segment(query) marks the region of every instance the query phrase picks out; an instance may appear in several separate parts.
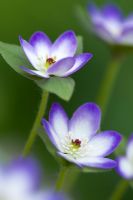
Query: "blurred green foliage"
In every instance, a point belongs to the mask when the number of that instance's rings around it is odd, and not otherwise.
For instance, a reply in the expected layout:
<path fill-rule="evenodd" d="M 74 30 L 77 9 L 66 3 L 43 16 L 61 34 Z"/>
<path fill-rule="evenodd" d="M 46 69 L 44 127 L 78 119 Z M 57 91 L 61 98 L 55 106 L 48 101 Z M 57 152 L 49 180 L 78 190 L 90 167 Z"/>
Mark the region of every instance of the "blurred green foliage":
<path fill-rule="evenodd" d="M 38 30 L 41 30 L 45 32 L 54 40 L 59 34 L 68 29 L 73 29 L 77 35 L 82 35 L 84 38 L 84 51 L 88 51 L 94 54 L 92 61 L 88 63 L 86 67 L 74 75 L 73 76 L 76 82 L 76 89 L 72 98 L 69 103 L 64 102 L 53 95 L 51 95 L 48 107 L 49 107 L 53 101 L 58 101 L 63 104 L 69 115 L 81 104 L 90 101 L 95 101 L 96 97 L 105 69 L 110 58 L 110 52 L 106 45 L 85 31 L 85 29 L 77 18 L 75 12 L 76 5 L 82 5 L 85 9 L 88 2 L 87 0 L 48 0 L 50 1 L 42 0 L 35 1 L 31 0 L 24 0 L 20 1 L 16 0 L 8 1 L 10 0 L 0 0 L 0 27 L 0 40 L 8 43 L 19 44 L 18 40 L 18 36 L 21 35 L 25 38 L 28 39 L 32 33 Z M 1 146 L 8 152 L 9 147 L 16 149 L 15 155 L 22 151 L 21 150 L 26 140 L 37 110 L 41 91 L 33 82 L 19 75 L 8 66 L 2 58 L 0 60 L 0 130 L 1 144 L 4 140 L 4 145 Z M 133 56 L 129 55 L 122 67 L 112 97 L 111 97 L 108 109 L 102 129 L 115 129 L 127 137 L 133 130 Z M 97 174 L 81 174 L 74 188 L 73 194 L 76 200 L 98 200 L 107 199 L 120 178 L 114 171 Z M 40 138 L 38 138 L 34 147 L 33 151 L 44 167 L 44 176 L 46 173 L 48 177 L 55 179 L 57 173 L 58 167 L 55 161 L 47 151 Z M 133 1 L 127 1 L 123 0 L 115 1 L 117 4 L 121 6 L 125 13 L 133 12 Z M 130 188 L 122 199 L 129 200 L 133 195 L 133 193 Z M 99 5 L 109 1 L 97 0 L 96 3 Z"/>

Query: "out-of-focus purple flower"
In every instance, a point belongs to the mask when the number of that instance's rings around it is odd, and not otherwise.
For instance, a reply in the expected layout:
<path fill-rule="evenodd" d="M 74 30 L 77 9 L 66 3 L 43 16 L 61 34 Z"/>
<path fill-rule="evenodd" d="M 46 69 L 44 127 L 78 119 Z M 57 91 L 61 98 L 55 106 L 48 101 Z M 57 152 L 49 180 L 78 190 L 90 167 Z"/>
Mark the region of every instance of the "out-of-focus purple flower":
<path fill-rule="evenodd" d="M 35 194 L 35 196 L 37 191 L 39 180 L 39 170 L 36 162 L 31 159 L 25 159 L 19 158 L 18 160 L 12 161 L 12 162 L 8 164 L 3 166 L 2 164 L 0 167 L 0 199 L 13 200 L 30 200 L 31 196 L 31 195 Z M 42 200 L 37 198 L 36 200 Z"/>
<path fill-rule="evenodd" d="M 62 107 L 58 103 L 54 103 L 51 108 L 49 115 L 49 122 L 43 118 L 42 123 L 47 134 L 53 144 L 57 148 L 58 154 L 67 160 L 71 162 L 76 164 L 81 167 L 85 167 L 107 169 L 116 167 L 116 161 L 104 157 L 112 153 L 121 141 L 121 135 L 115 131 L 106 131 L 96 134 L 100 127 L 101 113 L 100 108 L 96 104 L 92 103 L 87 103 L 78 108 L 70 120 L 69 120 L 67 115 Z"/>
<path fill-rule="evenodd" d="M 0 168 L 0 199 L 5 200 L 57 200 L 55 199 L 61 200 L 65 200 L 65 198 L 62 194 L 54 193 L 52 189 L 48 191 L 46 190 L 44 191 L 39 188 L 40 182 L 40 170 L 38 167 L 37 163 L 33 160 L 29 158 L 26 159 L 20 158 L 17 160 L 13 161 L 10 163 L 6 165 L 1 165 Z M 61 198 L 55 198 L 56 196 Z"/>
<path fill-rule="evenodd" d="M 126 19 L 123 15 L 121 10 L 115 5 L 108 4 L 103 7 L 104 8 L 98 9 L 94 4 L 90 4 L 88 7 L 88 12 L 90 17 L 92 29 L 93 32 L 104 40 L 112 44 L 131 45 L 133 45 L 133 14 L 129 15 Z"/>
<path fill-rule="evenodd" d="M 126 149 L 126 154 L 125 156 L 121 156 L 117 158 L 117 165 L 116 170 L 119 174 L 121 176 L 126 179 L 133 179 L 133 133 L 129 138 Z"/>
<path fill-rule="evenodd" d="M 45 200 L 71 200 L 65 195 L 63 194 L 65 193 L 60 192 L 56 193 L 58 192 L 54 192 L 54 190 L 50 190 L 48 189 L 43 192 L 39 192 L 41 193 L 39 194 L 38 195 L 39 200 L 42 200 L 40 199 Z M 32 200 L 36 200 L 36 196 L 35 199 L 34 198 L 30 200 Z"/>
<path fill-rule="evenodd" d="M 32 70 L 23 66 L 20 67 L 26 72 L 32 75 L 35 75 L 44 78 L 48 78 L 51 76 L 66 77 L 74 73 L 84 66 L 92 57 L 92 53 L 83 53 L 79 55 L 74 55 L 76 54 L 77 46 L 77 41 L 75 33 L 72 31 L 68 31 L 60 35 L 60 36 L 53 44 L 49 38 L 45 33 L 41 32 L 37 32 L 33 34 L 28 42 L 24 40 L 20 36 L 20 42 L 23 49 L 32 66 L 36 69 Z"/>

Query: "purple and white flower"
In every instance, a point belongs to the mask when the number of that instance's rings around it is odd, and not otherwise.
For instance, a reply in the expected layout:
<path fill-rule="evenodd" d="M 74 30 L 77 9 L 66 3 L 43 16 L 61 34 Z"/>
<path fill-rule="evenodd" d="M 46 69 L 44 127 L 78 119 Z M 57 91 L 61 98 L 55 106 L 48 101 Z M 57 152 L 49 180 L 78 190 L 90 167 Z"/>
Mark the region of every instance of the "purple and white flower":
<path fill-rule="evenodd" d="M 55 192 L 53 189 L 51 190 L 48 189 L 38 195 L 39 200 L 70 200 L 70 198 L 63 193 L 61 192 Z M 35 200 L 33 199 L 35 198 L 31 199 L 31 200 Z"/>
<path fill-rule="evenodd" d="M 123 15 L 121 10 L 115 5 L 108 4 L 103 7 L 104 8 L 98 9 L 94 4 L 90 4 L 88 7 L 88 12 L 90 17 L 92 29 L 93 32 L 101 38 L 107 42 L 112 43 L 110 44 L 133 45 L 133 13 L 131 14 L 126 18 Z"/>
<path fill-rule="evenodd" d="M 26 72 L 32 75 L 35 75 L 44 78 L 48 78 L 51 76 L 66 77 L 74 73 L 84 66 L 92 57 L 92 53 L 83 53 L 79 55 L 74 55 L 76 54 L 77 46 L 77 41 L 75 33 L 72 31 L 67 31 L 60 35 L 57 39 L 53 44 L 49 38 L 45 33 L 41 32 L 37 32 L 32 35 L 28 43 L 27 41 L 26 41 L 20 37 L 20 42 L 23 49 L 27 57 L 32 65 L 34 69 L 34 70 L 29 69 L 24 66 L 20 67 Z"/>
<path fill-rule="evenodd" d="M 107 131 L 101 132 L 97 134 L 100 127 L 101 113 L 100 108 L 96 104 L 92 103 L 87 103 L 78 108 L 74 113 L 71 119 L 69 120 L 67 115 L 62 107 L 58 103 L 54 103 L 51 108 L 49 115 L 49 122 L 43 118 L 42 123 L 47 134 L 53 144 L 57 149 L 58 154 L 70 162 L 74 163 L 80 167 L 85 167 L 96 168 L 107 169 L 116 167 L 116 161 L 104 157 L 112 153 L 116 148 L 119 144 L 121 140 L 121 135 L 115 131 Z"/>
<path fill-rule="evenodd" d="M 126 179 L 132 179 L 133 181 L 133 133 L 129 138 L 126 149 L 126 154 L 125 156 L 121 156 L 117 158 L 117 164 L 118 162 L 116 170 L 119 174 L 121 176 Z"/>
<path fill-rule="evenodd" d="M 20 159 L 11 162 L 11 163 L 4 165 L 0 165 L 0 199 L 5 200 L 60 200 L 65 200 L 65 197 L 61 194 L 56 193 L 52 190 L 40 190 L 39 186 L 40 184 L 40 170 L 38 167 L 37 163 L 33 160 L 29 158 L 25 159 L 20 158 Z"/>
<path fill-rule="evenodd" d="M 31 200 L 33 196 L 33 194 L 37 195 L 35 190 L 37 189 L 39 181 L 39 173 L 38 168 L 36 164 L 32 159 L 28 159 L 24 160 L 20 158 L 20 159 L 14 161 L 9 164 L 0 166 L 0 199 L 13 200 Z M 36 198 L 35 200 L 44 200 L 42 199 Z"/>

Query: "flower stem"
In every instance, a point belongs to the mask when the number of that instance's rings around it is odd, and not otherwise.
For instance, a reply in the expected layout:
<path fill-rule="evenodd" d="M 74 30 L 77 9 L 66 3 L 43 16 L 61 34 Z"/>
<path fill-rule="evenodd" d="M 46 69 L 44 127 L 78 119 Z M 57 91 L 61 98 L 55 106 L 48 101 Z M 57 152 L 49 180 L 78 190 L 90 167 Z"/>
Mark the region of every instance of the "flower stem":
<path fill-rule="evenodd" d="M 38 112 L 35 119 L 33 126 L 30 132 L 29 137 L 24 147 L 22 154 L 24 157 L 28 155 L 35 141 L 36 136 L 37 134 L 37 130 L 40 125 L 41 121 L 42 118 L 45 113 L 47 105 L 48 98 L 49 94 L 47 91 L 44 91 L 42 94 L 42 96 Z"/>
<path fill-rule="evenodd" d="M 67 166 L 62 166 L 59 173 L 56 183 L 56 191 L 59 191 L 63 188 L 66 176 L 68 172 L 69 167 Z"/>
<path fill-rule="evenodd" d="M 121 200 L 123 198 L 123 194 L 124 194 L 128 186 L 128 181 L 124 180 L 121 180 L 118 184 L 110 199 L 111 200 Z"/>
<path fill-rule="evenodd" d="M 120 70 L 122 60 L 123 56 L 122 58 L 119 54 L 118 56 L 117 53 L 113 53 L 112 56 L 111 63 L 110 61 L 109 65 L 106 70 L 105 73 L 100 89 L 97 97 L 97 102 L 100 107 L 101 107 L 103 116 L 104 118 L 104 114 L 105 115 L 109 100 L 111 96 L 113 89 L 115 83 L 119 72 Z"/>

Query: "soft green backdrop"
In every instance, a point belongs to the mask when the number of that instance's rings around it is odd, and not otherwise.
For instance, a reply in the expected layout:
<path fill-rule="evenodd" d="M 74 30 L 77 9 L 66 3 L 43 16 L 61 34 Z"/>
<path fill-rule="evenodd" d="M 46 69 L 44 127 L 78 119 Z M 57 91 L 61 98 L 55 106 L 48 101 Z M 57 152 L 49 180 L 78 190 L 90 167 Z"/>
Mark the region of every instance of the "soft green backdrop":
<path fill-rule="evenodd" d="M 72 28 L 78 35 L 82 35 L 84 38 L 84 51 L 91 51 L 94 55 L 92 61 L 83 69 L 73 76 L 76 82 L 76 89 L 72 98 L 69 103 L 64 102 L 53 95 L 50 96 L 49 107 L 53 101 L 58 101 L 64 105 L 68 113 L 71 115 L 74 110 L 81 104 L 88 101 L 95 101 L 96 95 L 105 69 L 110 56 L 108 48 L 103 43 L 86 32 L 77 18 L 75 12 L 75 6 L 78 5 L 86 6 L 88 2 L 85 0 L 36 0 L 24 0 L 20 1 L 16 0 L 0 0 L 0 40 L 5 42 L 18 44 L 18 35 L 20 34 L 27 40 L 34 31 L 41 30 L 45 32 L 54 40 L 61 32 Z M 18 154 L 21 150 L 27 137 L 35 116 L 37 110 L 40 97 L 40 90 L 33 82 L 22 77 L 15 72 L 0 57 L 0 138 L 1 136 L 0 142 L 1 146 L 0 149 L 4 148 L 8 154 L 8 149 L 19 149 L 14 153 Z M 120 74 L 113 93 L 103 125 L 102 129 L 115 129 L 124 135 L 128 136 L 133 130 L 133 57 L 131 54 L 122 66 Z M 76 200 L 99 200 L 107 199 L 120 178 L 119 178 L 114 171 L 97 174 L 82 174 L 75 186 L 73 194 Z M 34 154 L 38 157 L 41 163 L 44 167 L 44 175 L 51 178 L 55 178 L 58 170 L 56 162 L 47 151 L 39 137 L 33 150 Z M 133 1 L 120 0 L 116 2 L 124 9 L 125 13 L 129 11 L 133 11 Z M 128 200 L 132 198 L 133 192 L 129 189 L 123 199 Z M 108 1 L 98 0 L 95 3 L 101 4 Z"/>

